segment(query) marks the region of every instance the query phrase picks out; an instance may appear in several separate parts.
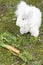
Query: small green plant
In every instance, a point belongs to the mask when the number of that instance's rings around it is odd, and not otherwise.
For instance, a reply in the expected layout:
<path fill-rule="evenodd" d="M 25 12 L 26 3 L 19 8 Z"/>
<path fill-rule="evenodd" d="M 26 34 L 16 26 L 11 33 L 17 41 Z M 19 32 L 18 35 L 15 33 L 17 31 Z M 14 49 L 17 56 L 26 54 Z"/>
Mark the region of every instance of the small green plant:
<path fill-rule="evenodd" d="M 15 36 L 12 35 L 7 32 L 4 33 L 0 34 L 0 46 L 1 46 L 8 49 L 8 50 L 12 51 L 16 53 L 19 53 L 20 51 L 13 47 L 7 44 L 4 43 L 11 43 L 13 40 L 13 44 L 16 40 Z"/>
<path fill-rule="evenodd" d="M 0 36 L 0 46 L 5 48 L 15 53 L 16 53 L 17 56 L 22 59 L 25 63 L 29 61 L 27 60 L 29 60 L 33 59 L 32 54 L 27 50 L 23 50 L 23 52 L 19 53 L 21 52 L 17 49 L 9 45 L 11 43 L 17 43 L 16 38 L 16 37 L 11 34 L 7 32 L 3 33 L 1 33 Z M 8 45 L 8 43 L 9 43 L 9 44 Z"/>

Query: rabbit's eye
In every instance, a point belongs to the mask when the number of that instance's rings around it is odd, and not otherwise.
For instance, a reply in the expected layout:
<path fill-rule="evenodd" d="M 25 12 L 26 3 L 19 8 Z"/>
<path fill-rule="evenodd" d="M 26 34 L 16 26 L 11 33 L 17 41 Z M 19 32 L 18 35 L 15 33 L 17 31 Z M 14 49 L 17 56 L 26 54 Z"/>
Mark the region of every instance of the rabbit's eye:
<path fill-rule="evenodd" d="M 25 18 L 22 19 L 25 20 Z"/>

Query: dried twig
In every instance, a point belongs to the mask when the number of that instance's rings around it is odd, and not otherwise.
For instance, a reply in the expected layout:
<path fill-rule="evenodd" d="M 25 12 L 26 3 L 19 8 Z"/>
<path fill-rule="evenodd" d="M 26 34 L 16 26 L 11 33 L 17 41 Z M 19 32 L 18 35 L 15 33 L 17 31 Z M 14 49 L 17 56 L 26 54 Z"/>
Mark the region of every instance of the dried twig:
<path fill-rule="evenodd" d="M 19 50 L 9 45 L 5 45 L 4 47 L 9 50 L 17 54 L 21 53 L 20 52 Z"/>

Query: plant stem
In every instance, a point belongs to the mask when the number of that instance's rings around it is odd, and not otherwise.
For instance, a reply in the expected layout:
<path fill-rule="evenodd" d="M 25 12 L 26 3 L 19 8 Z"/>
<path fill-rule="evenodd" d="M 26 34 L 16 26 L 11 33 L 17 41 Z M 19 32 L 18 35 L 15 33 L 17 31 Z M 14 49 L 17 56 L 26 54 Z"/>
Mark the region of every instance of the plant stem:
<path fill-rule="evenodd" d="M 4 45 L 5 48 L 17 54 L 21 53 L 20 52 L 19 50 L 9 45 Z"/>

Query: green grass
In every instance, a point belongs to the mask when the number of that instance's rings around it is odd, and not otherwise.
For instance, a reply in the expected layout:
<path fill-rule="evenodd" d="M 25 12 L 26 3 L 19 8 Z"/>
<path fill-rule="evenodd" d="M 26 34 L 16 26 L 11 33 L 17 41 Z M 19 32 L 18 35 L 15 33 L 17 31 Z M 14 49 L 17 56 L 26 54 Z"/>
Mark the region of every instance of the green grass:
<path fill-rule="evenodd" d="M 43 65 L 43 0 L 23 0 L 25 1 L 29 4 L 31 4 L 39 8 L 40 8 L 40 9 L 42 13 L 42 24 L 40 28 L 40 33 L 38 38 L 36 38 L 32 37 L 30 33 L 28 34 L 21 35 L 19 31 L 19 27 L 18 27 L 14 24 L 17 22 L 12 19 L 16 18 L 14 13 L 16 9 L 16 5 L 21 1 L 19 0 L 0 0 L 0 33 L 4 33 L 6 30 L 10 33 L 16 37 L 16 43 L 8 43 L 12 46 L 15 47 L 21 51 L 21 54 L 16 56 L 14 55 L 8 50 L 4 48 L 0 47 L 0 65 Z"/>

